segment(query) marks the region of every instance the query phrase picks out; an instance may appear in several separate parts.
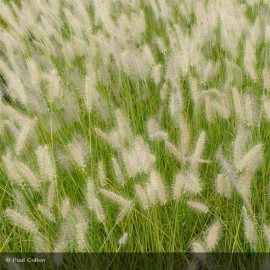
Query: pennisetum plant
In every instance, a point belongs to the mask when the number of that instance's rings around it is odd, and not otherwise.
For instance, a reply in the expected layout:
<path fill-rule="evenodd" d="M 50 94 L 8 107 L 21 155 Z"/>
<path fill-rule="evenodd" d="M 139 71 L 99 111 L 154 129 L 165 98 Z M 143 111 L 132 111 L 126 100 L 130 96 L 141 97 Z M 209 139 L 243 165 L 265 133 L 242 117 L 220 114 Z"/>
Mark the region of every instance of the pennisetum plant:
<path fill-rule="evenodd" d="M 233 250 L 240 251 L 267 251 L 264 241 L 269 242 L 269 229 L 266 221 L 268 200 L 266 194 L 269 190 L 269 175 L 268 132 L 270 117 L 268 45 L 270 38 L 267 16 L 260 16 L 269 10 L 267 1 L 139 1 L 69 1 L 51 0 L 45 1 L 21 0 L 19 4 L 0 0 L 0 188 L 2 192 L 0 210 L 5 216 L 1 221 L 0 250 L 4 252 L 13 250 L 62 252 L 71 251 L 118 251 L 123 247 L 129 251 L 185 251 L 189 248 L 196 253 Z M 261 235 L 257 229 L 262 218 L 264 224 Z M 54 259 L 60 263 L 61 255 Z"/>

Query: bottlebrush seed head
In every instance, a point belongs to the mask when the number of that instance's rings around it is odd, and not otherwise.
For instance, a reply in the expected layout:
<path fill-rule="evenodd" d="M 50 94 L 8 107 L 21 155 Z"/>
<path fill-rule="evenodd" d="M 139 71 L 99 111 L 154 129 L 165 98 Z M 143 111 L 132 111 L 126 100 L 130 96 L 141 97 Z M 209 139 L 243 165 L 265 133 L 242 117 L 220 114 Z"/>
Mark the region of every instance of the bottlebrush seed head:
<path fill-rule="evenodd" d="M 247 241 L 249 242 L 252 247 L 256 248 L 258 240 L 257 238 L 257 234 L 254 222 L 252 220 L 249 216 L 245 207 L 243 207 L 242 212 L 243 217 L 244 233 Z"/>
<path fill-rule="evenodd" d="M 212 223 L 208 229 L 205 242 L 206 244 L 206 246 L 209 251 L 213 251 L 218 244 L 219 240 L 221 236 L 221 224 L 218 220 L 213 223 Z"/>
<path fill-rule="evenodd" d="M 209 208 L 204 204 L 200 202 L 196 201 L 189 201 L 188 200 L 187 205 L 192 208 L 196 211 L 203 213 L 205 213 L 205 214 L 209 212 Z"/>
<path fill-rule="evenodd" d="M 8 219 L 11 220 L 14 225 L 18 226 L 27 231 L 33 233 L 37 232 L 38 228 L 34 222 L 27 216 L 14 209 L 7 208 L 5 211 L 5 214 Z"/>
<path fill-rule="evenodd" d="M 128 240 L 128 234 L 129 233 L 125 232 L 118 241 L 118 243 L 119 247 L 120 247 L 126 244 Z"/>

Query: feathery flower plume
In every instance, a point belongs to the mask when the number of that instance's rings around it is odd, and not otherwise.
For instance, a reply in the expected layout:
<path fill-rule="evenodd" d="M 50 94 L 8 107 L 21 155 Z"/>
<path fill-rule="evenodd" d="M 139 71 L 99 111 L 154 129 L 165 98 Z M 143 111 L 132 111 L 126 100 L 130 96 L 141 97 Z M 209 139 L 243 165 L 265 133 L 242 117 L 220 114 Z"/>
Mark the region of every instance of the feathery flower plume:
<path fill-rule="evenodd" d="M 117 129 L 122 138 L 124 138 L 124 140 L 128 140 L 132 139 L 133 135 L 130 125 L 127 118 L 125 117 L 123 112 L 119 109 L 116 109 L 114 114 L 115 114 L 117 125 Z"/>
<path fill-rule="evenodd" d="M 207 251 L 203 244 L 197 241 L 193 241 L 195 242 L 192 242 L 191 247 L 191 251 L 192 253 L 196 253 L 196 257 L 201 260 L 203 261 L 206 260 L 207 255 L 206 254 Z"/>
<path fill-rule="evenodd" d="M 59 252 L 65 252 L 68 246 L 71 242 L 74 236 L 75 231 L 74 230 L 73 221 L 72 223 L 71 215 L 70 217 L 66 217 L 68 218 L 61 224 L 58 241 L 56 242 L 54 246 L 55 258 L 57 260 L 62 258 L 56 254 Z"/>
<path fill-rule="evenodd" d="M 244 101 L 245 113 L 245 117 L 247 125 L 252 127 L 253 126 L 257 123 L 258 119 L 258 115 L 256 105 L 254 100 L 250 95 L 246 95 Z"/>
<path fill-rule="evenodd" d="M 129 176 L 129 177 L 133 177 L 140 173 L 145 172 L 149 172 L 149 171 L 153 166 L 155 162 L 156 158 L 155 157 L 151 152 L 148 145 L 145 143 L 142 137 L 135 137 L 134 140 L 132 147 L 130 150 L 124 149 L 122 151 L 122 157 Z"/>
<path fill-rule="evenodd" d="M 230 103 L 227 95 L 223 94 L 224 95 L 221 95 L 218 101 L 212 101 L 212 105 L 214 109 L 219 115 L 221 117 L 227 120 L 229 119 L 231 114 Z"/>
<path fill-rule="evenodd" d="M 48 252 L 48 240 L 45 238 L 40 236 L 39 234 L 35 233 L 33 237 L 34 251 L 40 253 L 44 253 Z"/>
<path fill-rule="evenodd" d="M 172 155 L 179 161 L 181 162 L 182 160 L 182 155 L 179 149 L 173 145 L 173 144 L 166 140 L 165 142 L 165 146 L 166 148 L 170 153 Z"/>
<path fill-rule="evenodd" d="M 160 51 L 164 53 L 165 53 L 166 49 L 166 46 L 163 40 L 163 39 L 158 36 L 156 36 L 155 39 L 155 43 Z"/>
<path fill-rule="evenodd" d="M 49 152 L 48 146 L 46 145 L 44 146 L 38 146 L 35 153 L 36 153 L 36 155 L 40 171 L 41 176 L 45 179 L 52 181 L 55 179 L 56 175 L 54 164 L 53 160 Z"/>
<path fill-rule="evenodd" d="M 120 247 L 126 244 L 128 240 L 128 234 L 129 233 L 125 232 L 118 241 L 118 246 Z"/>
<path fill-rule="evenodd" d="M 7 208 L 5 211 L 5 214 L 10 221 L 12 221 L 13 224 L 27 231 L 32 233 L 37 232 L 38 229 L 34 222 L 27 216 L 22 214 L 16 210 L 14 209 Z"/>
<path fill-rule="evenodd" d="M 27 94 L 26 90 L 21 79 L 14 74 L 12 76 L 11 74 L 12 81 L 10 81 L 9 88 L 10 91 L 8 92 L 13 98 L 21 103 L 25 106 L 29 106 L 29 98 Z"/>
<path fill-rule="evenodd" d="M 167 193 L 165 185 L 163 180 L 161 176 L 157 171 L 153 170 L 152 170 L 150 174 L 149 181 L 149 183 L 152 189 L 158 200 L 159 202 L 160 200 L 161 204 L 166 204 L 167 200 Z"/>
<path fill-rule="evenodd" d="M 18 210 L 19 208 L 22 213 L 27 212 L 27 210 L 28 208 L 26 199 L 22 191 L 20 190 L 22 189 L 14 188 L 12 194 L 13 194 L 13 198 L 15 206 Z"/>
<path fill-rule="evenodd" d="M 269 92 L 270 88 L 270 74 L 269 69 L 265 67 L 262 72 L 263 77 L 264 89 L 268 90 Z"/>
<path fill-rule="evenodd" d="M 252 247 L 256 248 L 257 244 L 257 235 L 255 225 L 254 223 L 248 215 L 247 212 L 246 207 L 245 209 L 244 205 L 242 211 L 243 217 L 244 233 L 247 240 L 250 244 Z"/>
<path fill-rule="evenodd" d="M 37 121 L 37 118 L 33 119 L 29 119 L 25 121 L 22 125 L 22 128 L 17 138 L 16 139 L 15 150 L 17 154 L 20 154 L 28 140 L 30 135 L 32 134 Z"/>
<path fill-rule="evenodd" d="M 178 198 L 182 195 L 185 179 L 185 175 L 181 173 L 178 173 L 176 176 L 174 185 L 173 186 L 173 197 L 175 200 L 180 199 Z"/>
<path fill-rule="evenodd" d="M 151 205 L 152 205 L 158 202 L 158 198 L 157 193 L 155 187 L 152 186 L 154 185 L 150 182 L 148 182 L 146 186 L 146 194 L 148 198 L 150 206 Z"/>
<path fill-rule="evenodd" d="M 86 107 L 89 113 L 91 113 L 93 108 L 94 102 L 95 83 L 95 79 L 88 76 L 85 79 L 85 85 L 84 102 Z"/>
<path fill-rule="evenodd" d="M 216 157 L 220 164 L 222 168 L 222 174 L 230 179 L 231 183 L 237 186 L 237 181 L 238 177 L 235 169 L 234 166 L 233 166 L 227 161 L 222 152 L 222 150 L 223 149 L 219 148 L 216 154 Z"/>
<path fill-rule="evenodd" d="M 5 155 L 4 155 L 2 159 L 4 164 L 5 169 L 8 176 L 9 180 L 13 181 L 20 185 L 24 182 L 23 181 L 19 173 L 14 166 L 14 160 L 12 159 L 10 150 L 8 150 Z"/>
<path fill-rule="evenodd" d="M 111 191 L 103 189 L 100 189 L 100 193 L 102 194 L 110 200 L 114 202 L 119 205 L 120 209 L 120 211 L 116 219 L 116 222 L 119 223 L 132 209 L 132 201 L 128 200 L 129 199 L 124 198 L 118 194 L 115 193 Z"/>
<path fill-rule="evenodd" d="M 62 217 L 65 218 L 66 218 L 68 214 L 69 214 L 71 210 L 70 201 L 68 198 L 65 198 L 62 202 L 60 212 Z"/>
<path fill-rule="evenodd" d="M 189 81 L 189 85 L 191 93 L 191 95 L 194 105 L 195 113 L 198 113 L 200 106 L 201 97 L 200 93 L 198 89 L 198 82 L 195 77 L 190 77 Z"/>
<path fill-rule="evenodd" d="M 10 8 L 8 8 L 7 4 L 1 2 L 0 5 L 1 5 L 0 12 L 2 19 L 3 17 L 5 21 L 16 30 L 22 31 L 22 29 L 19 25 L 17 21 L 15 16 Z"/>
<path fill-rule="evenodd" d="M 145 57 L 145 53 L 141 53 L 138 51 L 133 51 L 129 50 L 122 53 L 121 58 L 122 63 L 124 70 L 127 74 L 129 76 L 133 78 L 134 79 L 146 79 L 149 74 L 150 69 L 146 59 L 143 57 Z"/>
<path fill-rule="evenodd" d="M 125 179 L 122 172 L 121 168 L 116 158 L 113 157 L 112 159 L 112 163 L 115 175 L 116 175 L 116 179 L 119 184 L 123 186 L 125 185 Z"/>
<path fill-rule="evenodd" d="M 234 81 L 234 79 L 237 75 L 237 70 L 239 75 L 240 72 L 241 74 L 241 69 L 231 61 L 227 59 L 225 60 L 226 70 L 226 74 L 225 85 L 225 89 L 226 89 L 231 86 Z"/>
<path fill-rule="evenodd" d="M 215 88 L 212 88 L 205 90 L 200 93 L 200 97 L 206 99 L 206 97 L 207 97 L 216 98 L 214 99 L 220 98 L 221 95 L 220 90 L 219 90 Z"/>
<path fill-rule="evenodd" d="M 263 228 L 264 234 L 268 243 L 269 246 L 270 244 L 270 227 L 266 225 L 264 225 Z"/>
<path fill-rule="evenodd" d="M 72 26 L 74 32 L 76 33 L 80 33 L 82 29 L 80 28 L 82 27 L 79 22 L 79 18 L 77 19 L 73 14 L 73 12 L 67 8 L 63 8 L 64 14 L 68 22 L 69 21 L 71 25 L 71 28 Z"/>
<path fill-rule="evenodd" d="M 61 96 L 61 90 L 60 81 L 60 77 L 58 75 L 56 70 L 54 68 L 48 76 L 49 82 L 48 95 L 50 103 L 51 102 L 55 100 Z"/>
<path fill-rule="evenodd" d="M 250 205 L 251 191 L 251 187 L 253 175 L 253 173 L 248 172 L 250 171 L 245 171 L 239 178 L 237 184 L 236 183 L 236 188 L 238 192 L 242 197 L 246 205 L 248 206 Z"/>
<path fill-rule="evenodd" d="M 231 198 L 232 192 L 232 187 L 230 179 L 229 179 L 222 174 L 218 174 L 218 175 L 215 182 L 216 191 L 221 194 L 225 196 L 227 198 Z"/>
<path fill-rule="evenodd" d="M 212 224 L 211 225 L 208 229 L 208 231 L 206 237 L 206 241 L 205 239 L 206 246 L 209 251 L 213 251 L 217 245 L 219 240 L 221 236 L 221 225 L 220 221 L 217 220 Z"/>
<path fill-rule="evenodd" d="M 55 220 L 55 218 L 53 214 L 46 206 L 39 204 L 38 204 L 37 208 L 41 213 L 44 217 L 45 217 L 50 221 L 54 222 Z"/>
<path fill-rule="evenodd" d="M 98 110 L 99 114 L 104 121 L 107 121 L 109 116 L 109 113 L 107 104 L 105 102 L 103 97 L 97 92 L 95 92 L 95 106 L 96 104 L 95 108 Z"/>
<path fill-rule="evenodd" d="M 204 204 L 197 201 L 189 201 L 188 200 L 187 205 L 190 207 L 199 212 L 203 213 L 207 213 L 209 212 L 209 208 Z"/>
<path fill-rule="evenodd" d="M 206 162 L 208 163 L 209 161 L 201 159 L 201 157 L 203 153 L 205 146 L 206 139 L 206 135 L 205 131 L 202 131 L 200 134 L 198 139 L 196 145 L 194 152 L 190 158 L 191 167 L 196 173 L 198 170 L 199 163 Z"/>
<path fill-rule="evenodd" d="M 194 174 L 190 172 L 185 173 L 181 173 L 181 172 L 177 174 L 174 186 L 173 194 L 175 199 L 178 199 L 181 194 L 185 192 L 186 193 L 196 193 L 194 194 L 201 192 L 202 188 L 201 187 L 201 182 L 199 178 Z"/>
<path fill-rule="evenodd" d="M 265 97 L 263 97 L 263 102 L 264 110 L 267 120 L 270 121 L 270 99 L 269 99 Z"/>
<path fill-rule="evenodd" d="M 155 65 L 152 69 L 151 76 L 155 84 L 157 85 L 159 84 L 161 80 L 162 66 L 161 64 L 157 64 L 159 65 Z"/>
<path fill-rule="evenodd" d="M 166 83 L 164 83 L 161 88 L 160 91 L 160 98 L 163 103 L 165 103 L 165 102 L 167 98 L 169 93 L 168 84 Z"/>
<path fill-rule="evenodd" d="M 17 160 L 15 164 L 18 172 L 28 183 L 34 190 L 39 190 L 40 186 L 40 183 L 36 175 L 28 166 L 23 163 Z"/>
<path fill-rule="evenodd" d="M 209 96 L 208 94 L 205 99 L 205 108 L 206 118 L 209 123 L 212 122 L 213 107 L 213 103 L 210 97 Z"/>
<path fill-rule="evenodd" d="M 206 63 L 206 67 L 205 65 L 202 69 L 201 67 L 201 78 L 203 83 L 207 82 L 210 78 L 211 79 L 217 75 L 220 69 L 220 64 L 219 62 L 215 62 L 211 60 L 209 62 L 207 59 Z"/>
<path fill-rule="evenodd" d="M 147 123 L 147 127 L 148 135 L 151 140 L 168 140 L 168 136 L 167 132 L 166 132 L 160 128 L 159 124 L 156 119 L 155 119 L 152 117 L 148 119 Z"/>
<path fill-rule="evenodd" d="M 248 171 L 253 172 L 260 166 L 262 162 L 263 150 L 263 146 L 262 144 L 258 144 L 252 148 L 242 159 L 238 164 L 237 168 L 241 171 L 242 170 L 244 169 Z"/>
<path fill-rule="evenodd" d="M 140 202 L 141 206 L 145 209 L 148 209 L 150 205 L 149 202 L 148 196 L 144 189 L 141 186 L 141 185 L 136 184 L 135 186 L 135 190 L 136 196 Z"/>
<path fill-rule="evenodd" d="M 48 191 L 47 198 L 47 204 L 50 209 L 52 208 L 55 202 L 56 196 L 56 191 L 57 193 L 56 186 L 56 182 L 54 181 L 53 180 L 50 184 Z"/>
<path fill-rule="evenodd" d="M 106 185 L 106 173 L 104 163 L 103 161 L 99 161 L 98 164 L 98 179 L 101 185 L 104 186 Z"/>
<path fill-rule="evenodd" d="M 75 136 L 72 142 L 68 144 L 68 150 L 70 155 L 76 164 L 82 169 L 86 168 L 85 167 L 85 164 L 88 153 L 88 148 L 86 143 L 83 138 L 79 135 L 77 136 Z"/>
<path fill-rule="evenodd" d="M 121 55 L 121 60 L 124 71 L 130 76 L 132 77 L 136 77 L 136 70 L 132 69 L 131 67 L 132 63 L 132 59 L 135 59 L 135 55 L 132 52 L 128 51 L 124 51 Z M 133 62 L 134 66 L 136 66 L 136 62 Z"/>
<path fill-rule="evenodd" d="M 145 44 L 142 49 L 142 52 L 145 60 L 148 66 L 154 66 L 155 62 L 153 55 L 151 50 L 147 44 Z"/>
<path fill-rule="evenodd" d="M 118 194 L 108 190 L 104 189 L 101 189 L 99 190 L 101 194 L 102 194 L 110 200 L 116 203 L 120 206 L 125 206 L 123 205 L 127 204 L 128 200 Z"/>
<path fill-rule="evenodd" d="M 206 253 L 206 250 L 202 243 L 196 241 L 196 242 L 194 241 L 191 246 L 191 249 L 193 253 Z"/>
<path fill-rule="evenodd" d="M 89 178 L 87 183 L 86 190 L 86 196 L 88 207 L 95 212 L 97 218 L 99 222 L 104 223 L 106 218 L 104 209 L 99 199 L 96 194 L 96 190 L 93 182 L 92 179 Z"/>
<path fill-rule="evenodd" d="M 3 125 L 5 125 L 5 121 L 1 120 L 0 121 L 0 135 L 1 137 L 4 133 L 5 126 Z M 0 105 L 1 107 L 1 103 L 0 101 Z M 0 98 L 1 100 L 1 96 Z"/>
<path fill-rule="evenodd" d="M 82 207 L 75 207 L 74 212 L 77 222 L 75 226 L 76 230 L 76 239 L 79 251 L 81 252 L 86 250 L 87 248 L 86 236 L 87 232 L 89 226 L 88 225 L 87 217 L 85 211 L 83 211 Z"/>
<path fill-rule="evenodd" d="M 79 106 L 76 96 L 71 92 L 66 92 L 62 99 L 64 101 L 62 101 L 65 105 L 63 108 L 63 110 L 64 120 L 66 124 L 71 124 L 78 120 L 78 116 Z M 65 91 L 67 91 L 66 89 Z"/>
<path fill-rule="evenodd" d="M 255 81 L 257 79 L 256 68 L 256 58 L 255 49 L 251 41 L 250 40 L 246 40 L 246 42 L 244 50 L 244 59 L 243 57 L 245 71 L 247 72 L 251 79 Z"/>
<path fill-rule="evenodd" d="M 19 130 L 13 122 L 9 120 L 4 120 L 3 122 L 4 124 L 7 128 L 12 134 L 14 138 L 18 138 L 17 137 L 19 134 Z"/>
<path fill-rule="evenodd" d="M 235 140 L 233 143 L 233 150 L 234 164 L 237 168 L 238 165 L 241 161 L 244 155 L 245 150 L 248 139 L 250 135 L 250 134 L 247 130 L 241 129 L 239 130 L 238 131 Z"/>
<path fill-rule="evenodd" d="M 183 99 L 180 91 L 175 91 L 171 93 L 169 101 L 169 109 L 170 115 L 175 122 L 176 123 L 178 123 L 180 117 L 182 113 L 183 107 Z"/>
<path fill-rule="evenodd" d="M 70 164 L 70 160 L 69 155 L 67 155 L 66 151 L 60 150 L 62 149 L 57 149 L 56 152 L 56 157 L 57 161 L 56 162 L 60 165 L 61 165 L 62 168 L 66 170 L 69 170 L 71 166 Z"/>
<path fill-rule="evenodd" d="M 22 124 L 20 123 L 25 123 L 28 119 L 28 117 L 23 114 L 20 112 L 19 112 L 11 106 L 9 105 L 4 105 L 2 101 L 1 104 L 1 114 L 5 115 L 8 119 L 13 119 L 11 120 L 15 122 L 20 125 Z"/>
<path fill-rule="evenodd" d="M 183 187 L 185 192 L 190 193 L 198 193 L 202 191 L 201 182 L 201 181 L 197 175 L 191 172 L 187 172 L 182 176 L 184 179 L 184 183 Z"/>
<path fill-rule="evenodd" d="M 132 210 L 133 204 L 133 202 L 129 200 L 128 200 L 126 204 L 127 205 L 122 206 L 122 207 L 116 218 L 116 223 L 120 223 L 128 213 Z"/>
<path fill-rule="evenodd" d="M 133 136 L 133 135 L 128 122 L 121 111 L 122 110 L 117 109 L 115 112 L 116 119 L 117 123 L 117 128 L 113 129 L 109 134 L 104 133 L 104 132 L 97 128 L 94 128 L 94 130 L 98 136 L 99 136 L 103 139 L 115 149 L 120 150 L 125 146 L 125 142 L 130 140 Z"/>
<path fill-rule="evenodd" d="M 123 138 L 121 138 L 119 133 L 116 130 L 110 132 L 112 133 L 108 134 L 104 133 L 103 131 L 98 128 L 94 128 L 95 133 L 101 138 L 106 141 L 109 145 L 113 147 L 113 148 L 118 150 L 122 148 L 124 143 L 123 140 Z"/>
<path fill-rule="evenodd" d="M 188 153 L 189 148 L 190 136 L 190 129 L 187 121 L 184 117 L 180 117 L 180 119 L 179 126 L 181 131 L 180 134 L 180 147 L 182 159 L 185 160 Z"/>
<path fill-rule="evenodd" d="M 245 123 L 245 112 L 244 107 L 242 101 L 241 95 L 240 94 L 236 88 L 234 88 L 232 89 L 233 99 L 234 107 L 236 115 L 239 121 L 243 123 L 244 121 Z"/>

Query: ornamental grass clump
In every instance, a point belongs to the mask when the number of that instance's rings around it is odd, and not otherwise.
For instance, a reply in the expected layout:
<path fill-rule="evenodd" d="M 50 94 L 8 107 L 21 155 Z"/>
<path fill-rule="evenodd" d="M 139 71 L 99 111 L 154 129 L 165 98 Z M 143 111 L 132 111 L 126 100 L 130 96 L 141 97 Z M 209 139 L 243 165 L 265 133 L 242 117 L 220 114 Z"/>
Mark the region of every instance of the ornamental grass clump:
<path fill-rule="evenodd" d="M 9 1 L 0 0 L 0 187 L 1 191 L 0 218 L 0 252 L 167 252 L 269 252 L 270 144 L 269 140 L 270 118 L 270 58 L 269 1 L 202 1 L 124 0 L 62 1 L 58 0 L 38 1 L 33 0 Z M 63 258 L 58 253 L 54 260 L 60 264 Z"/>

